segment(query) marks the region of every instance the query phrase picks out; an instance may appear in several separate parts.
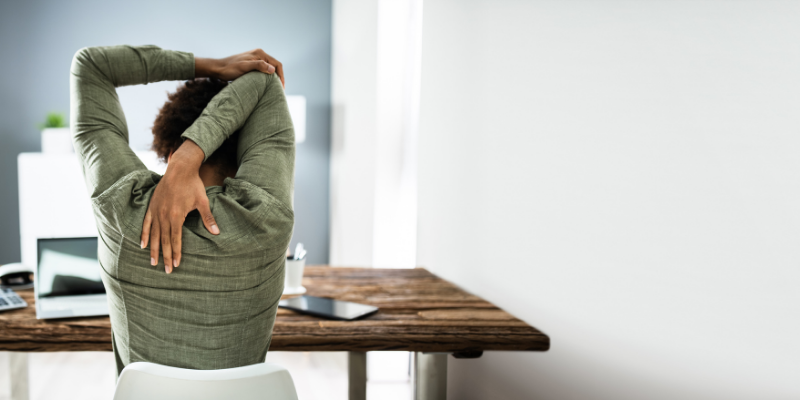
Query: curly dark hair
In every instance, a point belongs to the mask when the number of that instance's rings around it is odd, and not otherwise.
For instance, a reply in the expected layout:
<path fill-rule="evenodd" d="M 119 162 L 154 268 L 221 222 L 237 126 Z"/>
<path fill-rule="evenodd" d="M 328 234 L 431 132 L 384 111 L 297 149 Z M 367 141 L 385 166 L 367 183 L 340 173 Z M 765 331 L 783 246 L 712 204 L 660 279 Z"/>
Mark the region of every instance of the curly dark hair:
<path fill-rule="evenodd" d="M 173 93 L 168 94 L 168 99 L 159 112 L 152 129 L 154 137 L 152 148 L 157 154 L 160 159 L 166 163 L 171 152 L 176 151 L 183 142 L 182 135 L 202 113 L 212 98 L 228 85 L 228 82 L 216 79 L 199 78 L 187 81 Z M 234 175 L 238 168 L 236 152 L 237 153 L 238 131 L 230 136 L 204 163 L 214 165 L 222 176 Z"/>

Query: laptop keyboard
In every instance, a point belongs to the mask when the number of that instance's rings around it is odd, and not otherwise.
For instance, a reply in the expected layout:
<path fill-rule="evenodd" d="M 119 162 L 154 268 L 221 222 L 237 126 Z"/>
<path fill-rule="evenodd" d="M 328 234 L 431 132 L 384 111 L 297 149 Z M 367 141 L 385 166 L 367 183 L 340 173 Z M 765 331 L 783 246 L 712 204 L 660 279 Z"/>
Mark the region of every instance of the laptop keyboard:
<path fill-rule="evenodd" d="M 0 291 L 0 311 L 2 311 L 27 307 L 28 304 L 15 292 L 9 288 L 2 288 Z"/>

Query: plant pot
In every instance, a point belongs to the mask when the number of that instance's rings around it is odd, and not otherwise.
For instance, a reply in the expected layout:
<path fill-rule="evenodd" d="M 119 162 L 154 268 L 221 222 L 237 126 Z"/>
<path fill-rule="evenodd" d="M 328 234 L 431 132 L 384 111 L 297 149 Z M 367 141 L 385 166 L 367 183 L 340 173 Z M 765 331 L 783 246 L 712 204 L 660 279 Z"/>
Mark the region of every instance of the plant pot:
<path fill-rule="evenodd" d="M 44 128 L 41 133 L 41 145 L 42 153 L 53 154 L 67 154 L 74 153 L 70 129 L 68 128 Z"/>

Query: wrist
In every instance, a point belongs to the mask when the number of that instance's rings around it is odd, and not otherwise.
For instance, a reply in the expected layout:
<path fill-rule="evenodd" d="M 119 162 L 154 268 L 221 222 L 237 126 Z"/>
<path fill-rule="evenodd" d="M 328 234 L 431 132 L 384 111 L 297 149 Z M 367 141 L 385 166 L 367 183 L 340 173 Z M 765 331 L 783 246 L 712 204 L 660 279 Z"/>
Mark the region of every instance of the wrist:
<path fill-rule="evenodd" d="M 218 76 L 218 70 L 219 64 L 218 60 L 210 58 L 203 58 L 195 57 L 195 78 L 214 78 Z"/>
<path fill-rule="evenodd" d="M 205 159 L 205 155 L 202 149 L 194 142 L 188 139 L 183 142 L 183 143 L 173 154 L 167 169 L 197 172 Z"/>

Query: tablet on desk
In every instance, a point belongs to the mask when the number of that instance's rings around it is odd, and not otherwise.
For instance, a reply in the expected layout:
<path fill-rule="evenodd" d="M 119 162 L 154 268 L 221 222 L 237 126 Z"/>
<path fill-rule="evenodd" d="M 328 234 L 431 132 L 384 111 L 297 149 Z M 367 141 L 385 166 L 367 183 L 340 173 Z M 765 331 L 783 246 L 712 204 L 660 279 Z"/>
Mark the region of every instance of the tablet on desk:
<path fill-rule="evenodd" d="M 282 300 L 279 303 L 279 307 L 291 310 L 300 313 L 336 320 L 353 320 L 370 315 L 378 311 L 377 307 L 362 304 L 312 296 L 303 296 Z"/>

